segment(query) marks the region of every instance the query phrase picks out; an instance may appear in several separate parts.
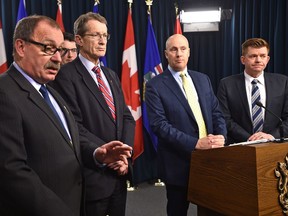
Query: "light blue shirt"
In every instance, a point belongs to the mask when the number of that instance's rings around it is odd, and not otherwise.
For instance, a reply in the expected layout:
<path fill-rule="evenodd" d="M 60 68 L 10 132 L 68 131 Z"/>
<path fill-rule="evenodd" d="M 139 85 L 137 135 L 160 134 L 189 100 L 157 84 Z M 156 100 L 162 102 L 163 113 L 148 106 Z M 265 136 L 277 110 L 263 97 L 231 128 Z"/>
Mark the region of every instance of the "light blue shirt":
<path fill-rule="evenodd" d="M 174 78 L 178 84 L 185 97 L 187 98 L 185 91 L 183 87 L 182 78 L 180 76 L 180 72 L 182 71 L 174 71 L 168 64 L 168 68 Z M 185 75 L 188 80 L 189 83 L 190 81 L 190 84 L 194 92 L 196 92 L 197 97 L 197 101 L 199 101 L 198 98 L 198 94 L 197 92 L 194 84 L 191 77 L 190 76 L 188 72 L 187 67 L 181 72 L 184 72 Z"/>

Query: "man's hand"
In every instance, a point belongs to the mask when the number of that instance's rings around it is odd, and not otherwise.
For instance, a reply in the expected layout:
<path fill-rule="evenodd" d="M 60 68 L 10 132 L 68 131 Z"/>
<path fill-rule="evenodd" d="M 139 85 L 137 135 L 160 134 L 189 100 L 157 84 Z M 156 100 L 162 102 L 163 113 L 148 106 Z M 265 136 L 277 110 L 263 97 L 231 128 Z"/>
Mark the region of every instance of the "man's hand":
<path fill-rule="evenodd" d="M 202 137 L 204 138 L 199 139 L 196 145 L 195 149 L 207 149 L 223 147 L 225 143 L 225 139 L 223 135 L 216 135 L 210 134 L 206 137 Z"/>
<path fill-rule="evenodd" d="M 116 171 L 117 171 L 118 175 L 124 175 L 128 173 L 128 165 L 123 162 L 124 161 L 118 160 L 120 161 L 117 161 L 113 163 L 108 164 L 107 166 L 112 169 Z"/>
<path fill-rule="evenodd" d="M 269 134 L 262 132 L 259 132 L 255 133 L 248 138 L 248 141 L 252 141 L 264 139 L 271 140 L 275 139 L 274 138 L 271 134 Z"/>
<path fill-rule="evenodd" d="M 96 160 L 102 163 L 108 164 L 113 163 L 120 160 L 124 162 L 124 164 L 128 164 L 127 158 L 130 158 L 131 156 L 132 147 L 131 147 L 126 144 L 121 143 L 123 142 L 117 141 L 112 141 L 108 143 L 101 146 L 96 149 L 95 156 Z"/>

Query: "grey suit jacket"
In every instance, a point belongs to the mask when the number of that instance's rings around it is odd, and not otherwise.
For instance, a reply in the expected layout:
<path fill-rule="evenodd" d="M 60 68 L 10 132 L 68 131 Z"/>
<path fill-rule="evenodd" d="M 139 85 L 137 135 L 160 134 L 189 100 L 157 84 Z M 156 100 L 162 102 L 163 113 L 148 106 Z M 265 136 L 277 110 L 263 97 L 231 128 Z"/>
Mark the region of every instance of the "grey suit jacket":
<path fill-rule="evenodd" d="M 23 76 L 16 68 L 12 65 L 7 72 L 0 76 L 0 188 L 0 215 L 32 215 L 37 216 L 41 215 L 50 216 L 60 215 L 65 216 L 70 215 L 79 216 L 81 211 L 83 178 L 81 168 L 81 161 L 78 130 L 72 114 L 65 102 L 52 88 L 48 88 L 50 92 L 57 101 L 65 116 L 70 132 L 72 140 L 71 141 L 65 131 L 58 122 L 52 111 L 39 93 Z"/>
<path fill-rule="evenodd" d="M 251 119 L 245 87 L 245 78 L 243 73 L 223 78 L 220 82 L 217 95 L 226 121 L 228 134 L 228 144 L 246 141 L 253 133 L 253 125 Z M 283 120 L 284 130 L 284 135 L 288 136 L 288 77 L 283 75 L 264 72 L 264 74 L 266 93 L 266 107 Z M 278 119 L 266 110 L 263 128 L 263 132 L 271 134 L 276 138 L 280 138 L 279 127 L 280 123 Z"/>

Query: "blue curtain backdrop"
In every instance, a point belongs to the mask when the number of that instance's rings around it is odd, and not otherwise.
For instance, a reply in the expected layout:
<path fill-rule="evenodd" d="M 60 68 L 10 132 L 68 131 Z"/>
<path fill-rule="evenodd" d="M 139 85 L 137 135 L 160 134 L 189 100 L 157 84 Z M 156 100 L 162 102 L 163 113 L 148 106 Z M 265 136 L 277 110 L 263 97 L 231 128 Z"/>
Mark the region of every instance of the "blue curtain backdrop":
<path fill-rule="evenodd" d="M 222 7 L 222 9 L 232 9 L 232 16 L 230 20 L 221 20 L 218 32 L 206 32 L 184 33 L 189 40 L 191 52 L 190 60 L 187 67 L 207 74 L 210 78 L 215 91 L 221 78 L 242 72 L 243 68 L 240 62 L 241 49 L 241 45 L 247 38 L 254 37 L 261 37 L 265 39 L 270 43 L 271 49 L 270 55 L 271 59 L 268 66 L 267 71 L 284 74 L 288 75 L 288 4 L 287 0 L 180 0 L 154 0 L 152 8 L 152 22 L 159 49 L 160 56 L 164 70 L 167 66 L 167 62 L 164 55 L 165 41 L 174 31 L 175 14 L 174 3 L 177 2 L 180 10 L 189 8 L 203 7 Z M 108 66 L 117 72 L 121 78 L 121 66 L 126 23 L 127 22 L 128 4 L 126 0 L 100 0 L 99 13 L 106 17 L 109 25 L 108 28 L 111 35 L 106 56 Z M 147 7 L 144 0 L 133 0 L 132 13 L 134 28 L 140 87 L 142 83 L 145 53 L 147 25 Z M 0 0 L 0 17 L 2 21 L 5 44 L 7 54 L 8 64 L 13 61 L 12 54 L 12 42 L 13 32 L 16 22 L 19 0 Z M 156 164 L 157 162 L 157 156 L 147 136 L 145 136 L 145 148 L 144 153 L 135 161 L 135 179 L 136 183 L 157 178 Z M 63 21 L 67 32 L 73 32 L 73 23 L 79 15 L 87 12 L 92 11 L 94 0 L 62 0 Z M 28 15 L 35 14 L 39 14 L 46 15 L 54 19 L 56 18 L 57 4 L 57 0 L 26 0 L 26 10 Z"/>

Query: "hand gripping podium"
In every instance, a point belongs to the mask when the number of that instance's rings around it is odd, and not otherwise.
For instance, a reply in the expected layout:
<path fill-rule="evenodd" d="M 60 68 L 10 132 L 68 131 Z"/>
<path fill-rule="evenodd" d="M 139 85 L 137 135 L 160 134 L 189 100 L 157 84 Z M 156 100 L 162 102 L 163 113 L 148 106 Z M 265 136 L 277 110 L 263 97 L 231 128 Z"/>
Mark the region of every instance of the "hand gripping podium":
<path fill-rule="evenodd" d="M 188 194 L 188 200 L 198 206 L 198 216 L 212 216 L 216 215 L 241 216 L 272 215 L 279 216 L 284 215 L 283 207 L 279 201 L 281 195 L 284 201 L 288 199 L 287 188 L 288 177 L 282 176 L 281 179 L 284 183 L 279 184 L 280 180 L 279 176 L 277 177 L 275 170 L 278 170 L 280 164 L 284 165 L 284 172 L 288 175 L 287 167 L 288 157 L 286 157 L 288 152 L 288 143 L 270 143 L 272 142 L 254 145 L 240 145 L 208 150 L 197 150 L 192 153 L 190 171 Z M 282 187 L 282 196 L 279 189 Z"/>

